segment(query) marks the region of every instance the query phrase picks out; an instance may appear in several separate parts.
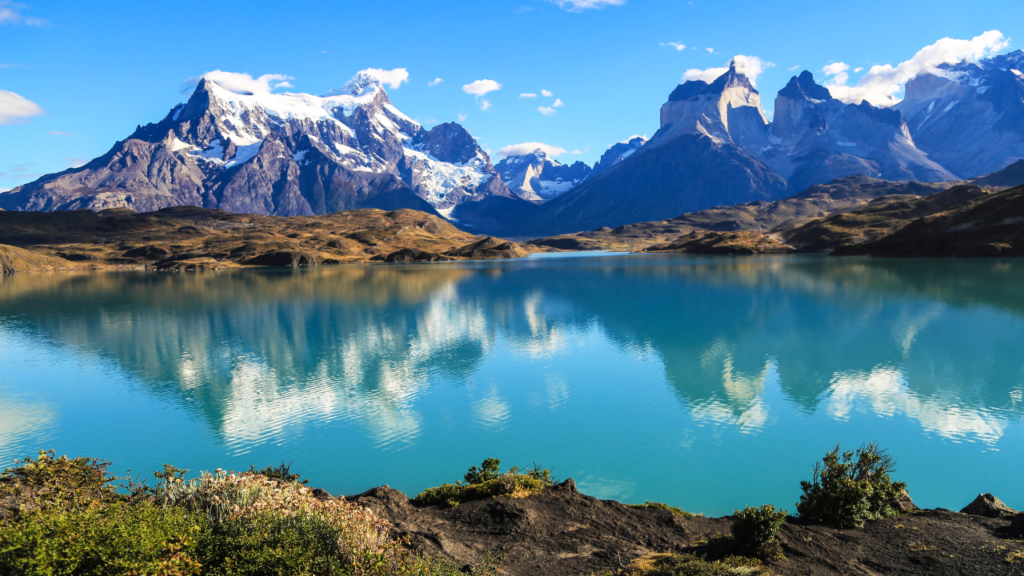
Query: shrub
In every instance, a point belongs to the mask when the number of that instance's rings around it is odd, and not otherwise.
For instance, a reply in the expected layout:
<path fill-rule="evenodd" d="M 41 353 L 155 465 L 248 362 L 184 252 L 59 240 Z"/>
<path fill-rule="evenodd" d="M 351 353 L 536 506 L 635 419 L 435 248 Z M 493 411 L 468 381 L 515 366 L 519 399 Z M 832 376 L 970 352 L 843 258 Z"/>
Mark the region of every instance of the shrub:
<path fill-rule="evenodd" d="M 290 469 L 291 463 L 286 464 L 283 462 L 278 466 L 268 466 L 261 470 L 257 471 L 254 465 L 250 465 L 250 473 L 263 475 L 268 478 L 281 480 L 285 482 L 298 482 L 305 485 L 309 483 L 309 479 L 301 479 L 301 475 L 291 473 Z"/>
<path fill-rule="evenodd" d="M 155 490 L 130 481 L 130 490 L 143 498 L 119 495 L 112 483 L 118 479 L 105 473 L 109 462 L 82 458 L 56 458 L 52 452 L 42 452 L 37 460 L 27 458 L 0 476 L 0 502 L 16 510 L 0 519 L 0 574 L 43 574 L 49 576 L 136 576 L 141 574 L 167 576 L 261 576 L 311 574 L 326 576 L 455 576 L 464 572 L 450 563 L 417 556 L 405 549 L 402 542 L 389 537 L 390 523 L 344 500 L 317 500 L 303 483 L 251 473 L 237 474 L 219 471 L 186 482 L 184 471 L 168 465 L 154 475 L 161 481 Z M 496 576 L 499 563 L 491 562 L 471 574 Z"/>
<path fill-rule="evenodd" d="M 621 572 L 621 576 L 745 576 L 767 575 L 768 573 L 758 560 L 733 556 L 718 560 L 710 560 L 691 553 L 680 554 L 660 554 L 642 557 L 632 562 Z"/>
<path fill-rule="evenodd" d="M 783 559 L 781 544 L 778 541 L 778 534 L 789 512 L 783 510 L 776 511 L 774 505 L 766 504 L 759 507 L 748 506 L 742 510 L 737 510 L 734 514 L 735 518 L 731 532 L 738 546 L 742 547 L 746 553 L 759 558 L 770 559 Z"/>
<path fill-rule="evenodd" d="M 456 507 L 459 503 L 499 496 L 524 497 L 530 494 L 539 492 L 555 484 L 550 471 L 537 465 L 523 473 L 518 466 L 510 468 L 506 473 L 500 473 L 500 460 L 487 458 L 479 468 L 475 466 L 471 467 L 465 476 L 465 484 L 461 481 L 426 489 L 413 499 L 413 503 L 419 505 L 431 505 L 442 504 Z"/>
<path fill-rule="evenodd" d="M 669 511 L 678 516 L 687 517 L 694 517 L 697 515 L 685 511 L 678 507 L 671 506 L 665 503 L 647 501 L 642 504 L 626 504 L 627 507 L 639 509 L 656 509 Z"/>
<path fill-rule="evenodd" d="M 890 475 L 895 469 L 893 459 L 875 443 L 870 443 L 855 451 L 840 452 L 839 445 L 823 458 L 824 467 L 820 463 L 815 465 L 812 481 L 801 481 L 803 493 L 797 506 L 798 515 L 839 528 L 862 527 L 867 520 L 895 516 L 900 512 L 896 504 L 906 488 L 905 482 L 892 482 Z"/>

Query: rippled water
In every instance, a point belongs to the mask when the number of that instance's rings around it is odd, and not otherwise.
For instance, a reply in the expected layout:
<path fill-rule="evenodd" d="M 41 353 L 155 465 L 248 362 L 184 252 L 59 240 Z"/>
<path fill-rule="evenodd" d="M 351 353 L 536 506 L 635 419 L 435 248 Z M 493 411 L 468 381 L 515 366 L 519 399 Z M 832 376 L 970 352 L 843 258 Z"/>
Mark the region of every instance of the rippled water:
<path fill-rule="evenodd" d="M 629 501 L 659 500 L 714 515 L 766 501 L 792 509 L 811 466 L 837 441 L 849 446 L 876 439 L 891 450 L 916 502 L 958 509 L 982 491 L 996 493 L 1011 506 L 1024 507 L 1024 397 L 1024 261 L 853 260 L 818 257 L 591 256 L 495 262 L 176 274 L 119 273 L 11 275 L 0 279 L 0 464 L 44 447 L 113 460 L 115 471 L 150 472 L 166 461 L 194 471 L 293 462 L 293 468 L 333 493 L 353 494 L 386 482 L 409 493 L 460 477 L 467 467 L 493 455 L 508 464 L 542 463 L 592 495 Z"/>

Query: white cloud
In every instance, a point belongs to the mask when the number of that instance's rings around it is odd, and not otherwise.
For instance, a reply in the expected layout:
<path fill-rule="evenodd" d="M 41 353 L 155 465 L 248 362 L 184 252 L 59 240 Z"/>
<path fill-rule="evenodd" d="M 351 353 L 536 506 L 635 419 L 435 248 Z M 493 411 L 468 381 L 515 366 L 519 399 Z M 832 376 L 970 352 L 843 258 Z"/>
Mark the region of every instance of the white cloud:
<path fill-rule="evenodd" d="M 22 24 L 30 26 L 42 26 L 48 23 L 44 20 L 39 18 L 26 17 L 21 13 L 28 6 L 9 0 L 0 0 L 0 25 L 13 24 Z"/>
<path fill-rule="evenodd" d="M 89 162 L 89 159 L 85 158 L 74 157 L 64 158 L 64 162 L 71 168 L 77 168 L 82 166 Z"/>
<path fill-rule="evenodd" d="M 556 108 L 564 106 L 564 104 L 560 99 L 556 99 L 556 100 L 552 105 L 553 108 Z"/>
<path fill-rule="evenodd" d="M 512 156 L 516 156 L 528 154 L 538 150 L 542 150 L 550 157 L 556 157 L 561 155 L 567 153 L 567 149 L 539 142 L 527 142 L 525 143 L 517 144 L 504 147 L 498 150 L 498 156 L 502 158 Z"/>
<path fill-rule="evenodd" d="M 438 77 L 439 78 L 436 78 L 432 81 L 428 83 L 428 87 L 432 87 L 438 85 L 444 81 L 443 79 Z"/>
<path fill-rule="evenodd" d="M 4 90 L 0 90 L 0 125 L 17 124 L 26 122 L 31 117 L 41 115 L 45 113 L 43 109 L 35 103 L 13 92 Z"/>
<path fill-rule="evenodd" d="M 797 65 L 790 67 L 786 70 L 790 71 L 794 71 L 799 69 L 800 67 L 800 65 Z"/>
<path fill-rule="evenodd" d="M 578 149 L 574 149 L 574 150 L 570 152 L 570 155 L 582 155 L 583 153 L 582 151 Z"/>
<path fill-rule="evenodd" d="M 906 82 L 918 75 L 935 69 L 939 64 L 954 63 L 964 60 L 975 60 L 995 54 L 1009 45 L 1009 41 L 999 30 L 991 30 L 969 40 L 943 38 L 917 52 L 914 57 L 895 66 L 889 64 L 872 66 L 854 86 L 847 86 L 848 76 L 844 73 L 838 74 L 830 81 L 825 84 L 835 98 L 850 103 L 859 103 L 865 100 L 876 106 L 890 106 L 898 102 L 896 95 L 902 91 Z"/>
<path fill-rule="evenodd" d="M 864 68 L 862 67 L 858 67 L 854 69 L 855 74 L 856 73 L 858 73 L 864 70 Z"/>
<path fill-rule="evenodd" d="M 599 9 L 608 6 L 619 6 L 625 4 L 625 0 L 547 0 L 570 12 L 580 12 L 587 9 Z"/>
<path fill-rule="evenodd" d="M 8 192 L 12 189 L 9 188 L 4 188 L 0 187 L 0 194 Z"/>
<path fill-rule="evenodd" d="M 49 131 L 46 133 L 50 135 L 63 136 L 76 136 L 77 134 L 72 132 L 62 131 Z"/>
<path fill-rule="evenodd" d="M 706 48 L 706 50 L 708 53 L 709 54 L 714 54 L 714 49 L 710 47 Z"/>
<path fill-rule="evenodd" d="M 459 122 L 463 122 L 470 117 L 462 112 L 458 113 L 457 118 Z"/>
<path fill-rule="evenodd" d="M 294 78 L 281 74 L 266 74 L 256 78 L 247 73 L 239 73 L 214 70 L 197 77 L 187 79 L 187 85 L 194 85 L 204 78 L 215 83 L 232 92 L 239 93 L 268 93 L 277 88 L 292 86 L 286 81 Z"/>
<path fill-rule="evenodd" d="M 758 76 L 762 74 L 767 68 L 774 67 L 774 63 L 766 62 L 755 56 L 736 55 L 730 63 L 736 67 L 737 72 L 746 75 L 752 85 L 756 87 Z M 682 78 L 683 82 L 691 80 L 701 80 L 710 84 L 729 70 L 728 65 L 727 67 L 703 69 L 690 69 L 686 71 Z"/>
<path fill-rule="evenodd" d="M 528 98 L 536 98 L 538 94 L 532 93 L 522 93 L 519 95 L 519 99 Z"/>
<path fill-rule="evenodd" d="M 482 101 L 480 106 L 480 110 L 485 111 L 491 108 L 492 107 L 491 103 L 487 100 L 486 99 Z"/>
<path fill-rule="evenodd" d="M 677 51 L 683 51 L 688 47 L 680 42 L 668 42 L 666 43 L 662 43 L 659 45 L 663 47 L 668 46 L 673 48 Z"/>
<path fill-rule="evenodd" d="M 552 107 L 548 107 L 542 106 L 537 109 L 540 113 L 546 116 L 553 116 L 558 112 Z"/>
<path fill-rule="evenodd" d="M 832 76 L 840 74 L 850 69 L 850 67 L 846 64 L 842 62 L 837 62 L 826 65 L 823 69 L 823 72 L 828 76 Z"/>
<path fill-rule="evenodd" d="M 502 86 L 501 84 L 495 81 L 487 79 L 477 80 L 469 84 L 463 86 L 463 90 L 465 93 L 473 95 L 478 98 L 490 92 L 499 90 Z"/>
<path fill-rule="evenodd" d="M 407 83 L 409 78 L 409 74 L 406 68 L 398 68 L 391 70 L 369 68 L 361 71 L 374 76 L 383 84 L 393 89 L 399 88 L 403 83 Z"/>
<path fill-rule="evenodd" d="M 543 90 L 542 88 L 541 93 L 542 95 L 546 97 L 550 97 L 553 96 L 553 93 L 547 90 Z"/>

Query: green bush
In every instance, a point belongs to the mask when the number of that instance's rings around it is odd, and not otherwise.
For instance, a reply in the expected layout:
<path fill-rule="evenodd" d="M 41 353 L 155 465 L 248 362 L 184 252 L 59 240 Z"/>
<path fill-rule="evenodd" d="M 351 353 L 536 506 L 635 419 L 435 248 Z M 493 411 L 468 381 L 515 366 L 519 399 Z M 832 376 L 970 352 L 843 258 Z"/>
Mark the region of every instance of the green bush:
<path fill-rule="evenodd" d="M 678 507 L 671 506 L 665 503 L 647 501 L 642 504 L 626 504 L 627 507 L 639 509 L 653 509 L 669 511 L 678 516 L 687 517 L 695 517 L 695 514 L 685 511 Z"/>
<path fill-rule="evenodd" d="M 544 490 L 554 484 L 550 470 L 542 468 L 536 464 L 525 472 L 521 472 L 518 466 L 510 468 L 506 473 L 500 473 L 500 460 L 488 457 L 479 468 L 475 466 L 471 467 L 465 476 L 465 483 L 461 481 L 426 489 L 413 499 L 415 505 L 440 505 L 456 506 L 460 503 L 492 497 L 503 496 L 521 497 Z"/>
<path fill-rule="evenodd" d="M 815 465 L 812 481 L 801 481 L 803 493 L 797 506 L 798 515 L 838 528 L 862 527 L 866 521 L 881 518 L 894 516 L 899 513 L 897 502 L 906 488 L 906 483 L 891 481 L 890 474 L 896 470 L 892 457 L 874 443 L 870 443 L 855 451 L 840 452 L 839 445 L 825 456 L 823 462 Z"/>
<path fill-rule="evenodd" d="M 268 478 L 277 479 L 287 482 L 298 482 L 304 485 L 308 484 L 309 480 L 301 478 L 301 475 L 290 472 L 291 463 L 286 464 L 283 462 L 278 466 L 268 466 L 261 470 L 256 470 L 254 465 L 250 465 L 250 473 L 263 475 Z"/>
<path fill-rule="evenodd" d="M 731 532 L 737 545 L 743 548 L 747 554 L 760 558 L 769 559 L 784 559 L 781 546 L 778 540 L 778 534 L 789 512 L 783 510 L 776 510 L 773 505 L 766 504 L 759 507 L 748 506 L 742 510 L 736 510 L 734 514 L 735 518 Z"/>
<path fill-rule="evenodd" d="M 56 458 L 53 452 L 41 452 L 38 459 L 27 458 L 0 475 L 0 501 L 8 512 L 0 516 L 0 573 L 54 576 L 271 576 L 300 575 L 337 576 L 455 576 L 463 571 L 449 563 L 415 555 L 390 536 L 390 523 L 369 511 L 342 500 L 317 500 L 310 488 L 297 481 L 255 473 L 234 474 L 219 470 L 186 482 L 183 470 L 168 465 L 154 475 L 161 481 L 154 489 L 129 479 L 128 495 L 119 493 L 113 483 L 120 479 L 106 474 L 108 462 L 83 458 Z M 499 563 L 492 561 L 471 574 L 496 576 Z M 276 469 L 288 475 L 287 466 Z"/>

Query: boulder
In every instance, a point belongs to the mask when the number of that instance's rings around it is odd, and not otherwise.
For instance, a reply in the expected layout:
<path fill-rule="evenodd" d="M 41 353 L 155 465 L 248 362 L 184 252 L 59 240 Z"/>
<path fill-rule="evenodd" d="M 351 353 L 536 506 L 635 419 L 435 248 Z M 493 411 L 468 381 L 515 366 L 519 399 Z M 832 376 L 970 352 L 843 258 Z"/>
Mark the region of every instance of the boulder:
<path fill-rule="evenodd" d="M 1015 515 L 1017 512 L 1003 503 L 1000 499 L 990 493 L 988 494 L 981 494 L 971 503 L 959 512 L 970 515 L 990 517 L 1000 517 L 1006 515 Z"/>
<path fill-rule="evenodd" d="M 412 248 L 404 248 L 391 253 L 384 257 L 384 261 L 390 263 L 413 262 L 422 262 L 447 261 L 451 259 L 436 253 Z"/>
<path fill-rule="evenodd" d="M 909 494 L 906 490 L 903 490 L 901 494 L 894 504 L 896 508 L 905 513 L 914 512 L 921 509 L 915 504 L 914 504 Z"/>

